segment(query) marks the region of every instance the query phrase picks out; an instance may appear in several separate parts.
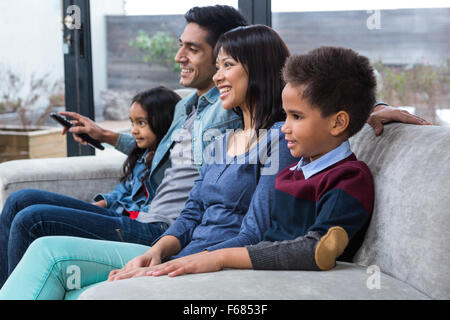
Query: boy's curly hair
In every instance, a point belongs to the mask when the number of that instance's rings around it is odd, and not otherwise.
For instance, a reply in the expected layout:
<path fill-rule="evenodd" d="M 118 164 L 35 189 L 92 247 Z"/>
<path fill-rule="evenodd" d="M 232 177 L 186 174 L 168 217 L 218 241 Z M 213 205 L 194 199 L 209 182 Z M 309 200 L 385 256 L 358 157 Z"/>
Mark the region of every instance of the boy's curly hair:
<path fill-rule="evenodd" d="M 342 110 L 347 112 L 350 117 L 350 121 L 347 132 L 350 137 L 360 130 L 366 122 L 376 102 L 376 80 L 373 68 L 367 58 L 350 49 L 339 47 L 321 47 L 306 54 L 289 56 L 283 69 L 283 77 L 286 82 L 303 89 L 302 98 L 309 102 L 311 106 L 319 109 L 324 117 Z"/>

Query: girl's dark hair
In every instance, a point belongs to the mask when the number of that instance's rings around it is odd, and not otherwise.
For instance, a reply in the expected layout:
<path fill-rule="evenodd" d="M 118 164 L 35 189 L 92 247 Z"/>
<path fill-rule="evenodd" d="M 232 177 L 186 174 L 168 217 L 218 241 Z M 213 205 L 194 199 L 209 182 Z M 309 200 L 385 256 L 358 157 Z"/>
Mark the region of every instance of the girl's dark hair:
<path fill-rule="evenodd" d="M 147 169 L 148 169 L 144 179 L 146 179 L 150 173 L 151 165 L 156 148 L 169 129 L 172 122 L 175 106 L 181 98 L 180 96 L 170 89 L 160 86 L 137 94 L 132 100 L 131 105 L 138 102 L 147 113 L 148 121 L 149 125 L 156 137 L 156 142 L 154 148 L 150 150 L 145 160 Z M 136 144 L 134 148 L 130 153 L 122 168 L 123 174 L 122 178 L 119 180 L 123 183 L 128 179 L 133 179 L 133 170 L 139 158 L 144 154 L 147 149 L 141 149 Z"/>
<path fill-rule="evenodd" d="M 276 122 L 284 120 L 281 97 L 284 84 L 281 71 L 286 61 L 290 54 L 289 50 L 285 43 L 281 38 L 272 28 L 262 25 L 251 25 L 253 26 L 239 27 L 227 32 L 220 37 L 215 48 L 215 56 L 217 56 L 221 48 L 235 60 L 242 64 L 246 70 L 249 78 L 246 96 L 246 101 L 250 109 L 254 128 L 258 134 L 259 129 L 268 129 Z"/>

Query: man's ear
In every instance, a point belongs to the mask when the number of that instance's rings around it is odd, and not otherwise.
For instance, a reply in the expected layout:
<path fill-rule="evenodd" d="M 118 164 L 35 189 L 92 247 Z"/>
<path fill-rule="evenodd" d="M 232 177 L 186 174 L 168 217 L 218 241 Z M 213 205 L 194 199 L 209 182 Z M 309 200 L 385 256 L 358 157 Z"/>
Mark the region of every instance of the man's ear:
<path fill-rule="evenodd" d="M 331 121 L 331 132 L 330 130 L 331 135 L 335 136 L 339 136 L 340 135 L 347 130 L 348 127 L 350 122 L 350 117 L 348 113 L 344 111 L 340 111 L 338 112 L 332 116 Z"/>

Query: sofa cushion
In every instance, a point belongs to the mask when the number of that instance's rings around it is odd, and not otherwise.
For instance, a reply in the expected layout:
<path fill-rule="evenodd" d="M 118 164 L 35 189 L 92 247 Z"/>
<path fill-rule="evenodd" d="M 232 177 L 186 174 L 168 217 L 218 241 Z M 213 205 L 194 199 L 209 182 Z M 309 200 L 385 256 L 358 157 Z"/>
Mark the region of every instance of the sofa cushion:
<path fill-rule="evenodd" d="M 135 300 L 253 300 L 314 299 L 429 299 L 428 297 L 405 283 L 385 274 L 380 273 L 379 288 L 369 289 L 367 285 L 368 279 L 371 284 L 378 283 L 374 279 L 375 274 L 367 273 L 367 269 L 350 263 L 339 262 L 335 268 L 329 271 L 266 271 L 244 270 L 227 270 L 211 273 L 187 275 L 171 278 L 166 276 L 133 278 L 114 282 L 103 282 L 86 290 L 79 296 L 80 300 L 100 299 Z"/>
<path fill-rule="evenodd" d="M 109 192 L 113 186 L 117 184 L 120 177 L 120 169 L 127 156 L 118 153 L 113 155 L 100 157 L 92 156 L 62 158 L 18 160 L 6 162 L 0 164 L 0 209 L 4 202 L 9 195 L 14 192 L 25 188 L 30 189 L 37 189 L 60 193 L 80 199 L 80 200 L 91 201 L 93 196 L 100 192 Z"/>
<path fill-rule="evenodd" d="M 374 176 L 375 190 L 375 203 L 371 222 L 362 245 L 353 261 L 363 265 L 377 265 L 383 272 L 408 283 L 419 290 L 436 299 L 450 299 L 450 143 L 450 127 L 419 126 L 400 124 L 388 124 L 382 136 L 376 137 L 370 127 L 366 125 L 361 132 L 351 139 L 352 149 L 359 159 L 366 162 Z"/>

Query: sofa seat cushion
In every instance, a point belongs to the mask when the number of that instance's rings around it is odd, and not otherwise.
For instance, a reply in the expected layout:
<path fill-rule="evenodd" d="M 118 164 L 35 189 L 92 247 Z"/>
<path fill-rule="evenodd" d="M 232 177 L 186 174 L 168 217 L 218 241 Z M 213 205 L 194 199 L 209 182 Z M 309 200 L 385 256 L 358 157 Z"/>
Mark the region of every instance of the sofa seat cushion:
<path fill-rule="evenodd" d="M 158 277 L 144 277 L 128 279 L 114 282 L 104 282 L 86 290 L 79 296 L 79 300 L 103 300 L 199 300 L 282 300 L 325 299 L 430 299 L 426 295 L 416 290 L 407 284 L 381 272 L 379 280 L 379 289 L 368 289 L 367 280 L 375 275 L 367 272 L 366 268 L 354 264 L 339 262 L 335 268 L 329 271 L 320 272 L 304 271 L 280 271 L 228 270 L 212 273 L 188 275 L 171 278 L 166 276 Z"/>

